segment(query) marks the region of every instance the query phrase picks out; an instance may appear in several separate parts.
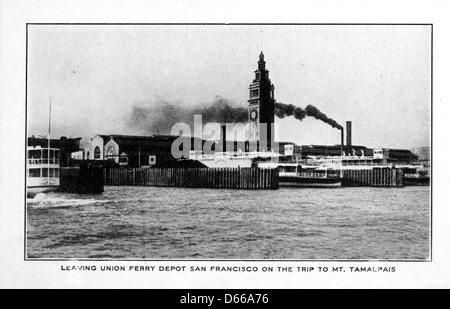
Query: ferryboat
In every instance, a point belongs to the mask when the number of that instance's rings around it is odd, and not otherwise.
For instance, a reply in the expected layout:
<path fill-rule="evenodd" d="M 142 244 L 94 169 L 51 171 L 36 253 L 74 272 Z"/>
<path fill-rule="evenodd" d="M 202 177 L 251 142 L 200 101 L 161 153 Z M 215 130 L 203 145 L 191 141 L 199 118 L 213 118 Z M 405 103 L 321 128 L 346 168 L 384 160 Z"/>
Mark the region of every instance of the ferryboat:
<path fill-rule="evenodd" d="M 55 148 L 43 148 L 39 146 L 27 147 L 27 165 L 26 163 L 27 171 L 27 197 L 31 198 L 40 193 L 52 192 L 58 190 L 60 183 L 59 149 Z"/>
<path fill-rule="evenodd" d="M 430 173 L 429 168 L 426 168 L 422 166 L 421 167 L 413 168 L 405 168 L 404 171 L 404 180 L 405 186 L 429 186 L 430 184 Z"/>
<path fill-rule="evenodd" d="M 212 154 L 202 154 L 202 152 L 190 151 L 189 154 L 189 160 L 193 160 L 197 161 L 201 163 L 206 167 L 211 168 L 248 168 L 257 166 L 258 162 L 263 161 L 271 160 L 273 157 L 275 161 L 281 156 L 277 153 L 269 151 L 263 151 L 243 152 L 239 151 L 235 152 L 219 152 Z"/>
<path fill-rule="evenodd" d="M 353 155 L 339 156 L 308 156 L 304 159 L 298 160 L 300 164 L 314 165 L 320 168 L 329 168 L 339 170 L 357 170 L 362 169 L 385 168 L 398 168 L 409 169 L 423 168 L 423 164 L 415 162 L 410 162 L 404 161 L 404 162 L 389 158 L 389 151 L 385 149 L 374 149 L 374 153 L 373 156 L 365 156 L 364 154 L 360 156 Z"/>

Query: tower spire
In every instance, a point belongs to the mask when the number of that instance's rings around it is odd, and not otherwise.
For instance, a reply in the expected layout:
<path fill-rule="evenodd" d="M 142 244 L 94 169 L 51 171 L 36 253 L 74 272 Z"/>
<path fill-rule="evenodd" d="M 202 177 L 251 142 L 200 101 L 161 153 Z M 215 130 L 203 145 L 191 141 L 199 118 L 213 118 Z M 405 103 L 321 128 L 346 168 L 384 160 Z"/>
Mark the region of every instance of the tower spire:
<path fill-rule="evenodd" d="M 263 71 L 264 73 L 265 69 L 265 66 L 264 55 L 262 51 L 261 52 L 259 56 L 258 66 L 258 70 Z"/>

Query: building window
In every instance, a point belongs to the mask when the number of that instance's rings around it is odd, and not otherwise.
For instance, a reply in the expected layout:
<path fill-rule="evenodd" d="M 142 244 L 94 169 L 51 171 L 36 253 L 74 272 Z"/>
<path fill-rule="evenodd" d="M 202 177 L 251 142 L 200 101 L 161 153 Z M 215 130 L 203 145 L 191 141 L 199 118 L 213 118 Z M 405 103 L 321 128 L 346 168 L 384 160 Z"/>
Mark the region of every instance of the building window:
<path fill-rule="evenodd" d="M 128 156 L 124 153 L 122 153 L 119 157 L 119 164 L 122 165 L 127 165 L 128 163 Z"/>
<path fill-rule="evenodd" d="M 59 169 L 50 169 L 50 176 L 53 177 L 59 177 Z"/>
<path fill-rule="evenodd" d="M 154 155 L 149 155 L 149 165 L 153 165 L 156 164 L 156 156 Z"/>
<path fill-rule="evenodd" d="M 100 157 L 100 149 L 97 145 L 97 147 L 95 147 L 94 154 L 94 159 L 100 159 L 101 155 Z"/>
<path fill-rule="evenodd" d="M 251 90 L 250 93 L 250 97 L 254 98 L 252 97 L 258 97 L 258 93 L 259 93 L 258 89 L 254 90 Z"/>
<path fill-rule="evenodd" d="M 29 158 L 30 159 L 40 159 L 41 157 L 41 150 L 31 150 L 28 152 Z"/>
<path fill-rule="evenodd" d="M 256 80 L 260 80 L 260 73 L 258 72 L 256 72 Z"/>
<path fill-rule="evenodd" d="M 115 152 L 114 147 L 109 147 L 107 153 L 107 159 L 110 160 L 114 160 L 115 154 Z"/>

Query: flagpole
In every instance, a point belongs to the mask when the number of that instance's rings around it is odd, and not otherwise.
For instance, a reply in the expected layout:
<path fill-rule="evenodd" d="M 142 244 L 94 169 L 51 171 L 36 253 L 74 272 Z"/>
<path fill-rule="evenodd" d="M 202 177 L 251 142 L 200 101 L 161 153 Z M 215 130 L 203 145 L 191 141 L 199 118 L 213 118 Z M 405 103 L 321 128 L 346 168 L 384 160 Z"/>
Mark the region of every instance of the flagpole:
<path fill-rule="evenodd" d="M 48 136 L 48 155 L 47 172 L 48 184 L 50 184 L 50 143 L 51 125 L 51 106 L 52 100 L 50 96 L 49 111 L 49 119 Z"/>
<path fill-rule="evenodd" d="M 50 97 L 49 112 L 49 125 L 48 129 L 49 137 L 50 139 L 51 127 L 51 106 L 52 100 Z"/>

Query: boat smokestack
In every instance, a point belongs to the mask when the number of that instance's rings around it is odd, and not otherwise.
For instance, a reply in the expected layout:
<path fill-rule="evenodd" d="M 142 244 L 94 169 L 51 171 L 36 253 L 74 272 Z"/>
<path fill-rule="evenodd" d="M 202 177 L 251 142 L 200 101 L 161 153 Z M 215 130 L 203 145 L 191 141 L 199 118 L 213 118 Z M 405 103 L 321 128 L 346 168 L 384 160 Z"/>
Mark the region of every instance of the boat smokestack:
<path fill-rule="evenodd" d="M 340 129 L 341 133 L 341 156 L 344 156 L 344 128 L 342 128 Z"/>
<path fill-rule="evenodd" d="M 352 140 L 351 123 L 352 125 L 351 121 L 347 121 L 346 123 L 347 141 L 347 155 L 351 155 L 352 151 L 351 152 L 352 144 Z"/>

